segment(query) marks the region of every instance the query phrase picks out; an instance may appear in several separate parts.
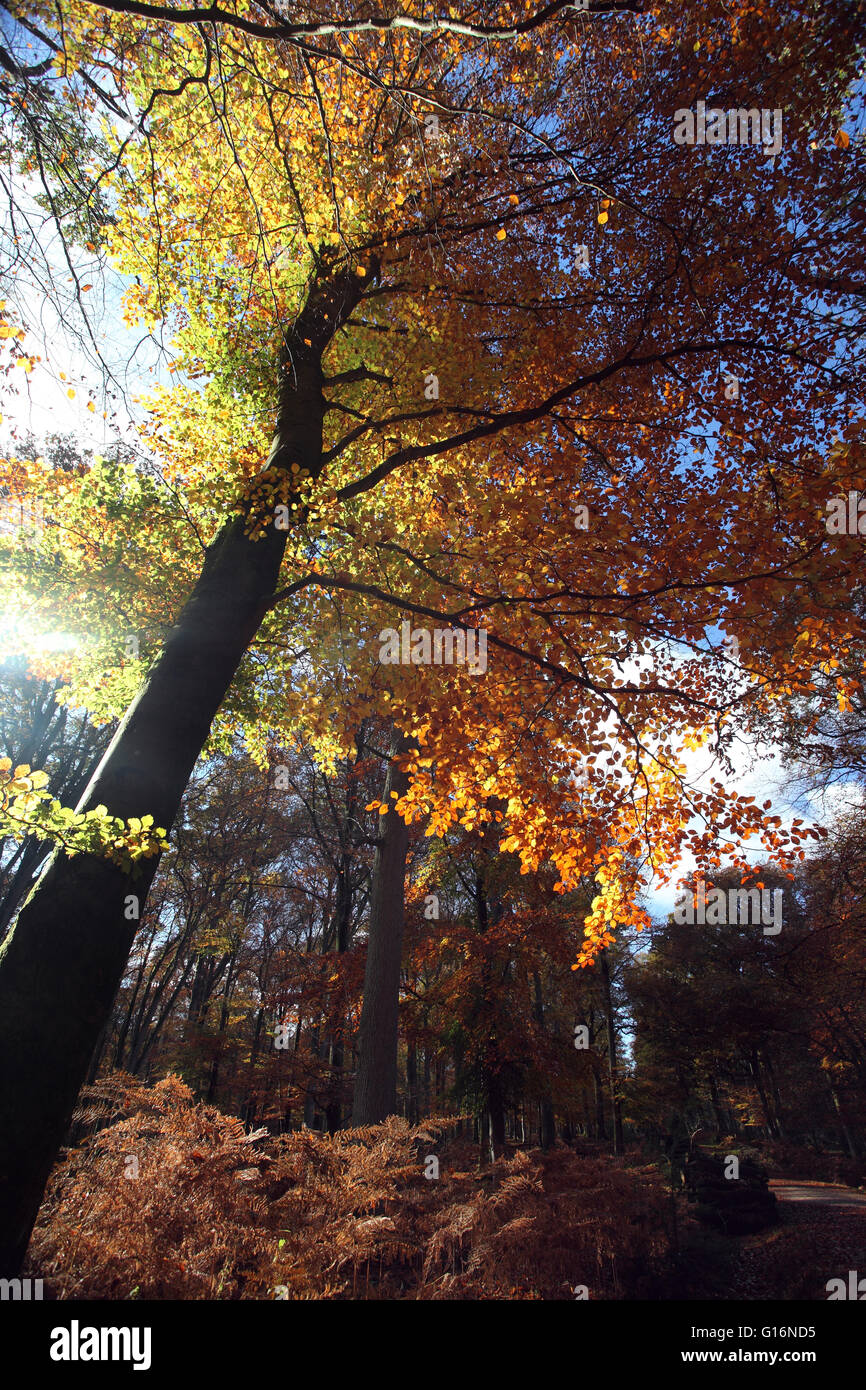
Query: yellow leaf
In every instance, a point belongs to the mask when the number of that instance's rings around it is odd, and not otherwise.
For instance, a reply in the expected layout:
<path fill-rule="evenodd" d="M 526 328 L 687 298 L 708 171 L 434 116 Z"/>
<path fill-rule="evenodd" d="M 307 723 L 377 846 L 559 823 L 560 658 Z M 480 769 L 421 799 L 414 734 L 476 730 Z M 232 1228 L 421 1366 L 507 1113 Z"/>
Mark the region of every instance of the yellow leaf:
<path fill-rule="evenodd" d="M 609 214 L 606 212 L 602 212 L 598 214 L 597 220 L 600 225 L 604 225 L 608 222 Z"/>
<path fill-rule="evenodd" d="M 497 240 L 503 240 L 507 237 L 507 233 L 505 229 L 501 229 L 497 231 L 496 236 Z"/>
<path fill-rule="evenodd" d="M 75 390 L 70 387 L 67 391 L 68 398 L 73 399 L 75 398 L 76 394 Z"/>
<path fill-rule="evenodd" d="M 509 197 L 509 202 L 513 205 L 517 205 L 519 202 L 519 196 L 513 193 Z"/>
<path fill-rule="evenodd" d="M 95 412 L 95 404 L 91 401 L 87 401 L 87 408 L 89 412 Z"/>

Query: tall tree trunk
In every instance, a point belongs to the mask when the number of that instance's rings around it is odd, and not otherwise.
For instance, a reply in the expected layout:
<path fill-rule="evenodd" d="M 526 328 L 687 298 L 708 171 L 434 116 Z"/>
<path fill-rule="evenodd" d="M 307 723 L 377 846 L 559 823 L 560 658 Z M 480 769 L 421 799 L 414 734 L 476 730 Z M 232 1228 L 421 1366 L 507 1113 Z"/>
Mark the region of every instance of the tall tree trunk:
<path fill-rule="evenodd" d="M 394 757 L 409 750 L 413 744 L 395 728 L 392 733 L 389 764 L 382 801 L 390 808 L 380 819 L 380 835 L 375 858 L 363 1002 L 358 1041 L 358 1066 L 356 1074 L 352 1123 L 356 1126 L 379 1123 L 396 1110 L 398 1037 L 398 1007 L 404 919 L 404 891 L 409 828 L 393 808 L 392 791 L 402 796 L 408 788 L 408 775 L 393 763 Z"/>
<path fill-rule="evenodd" d="M 600 1068 L 600 1060 L 597 1060 L 593 1067 L 593 1079 L 595 1103 L 595 1121 L 596 1139 L 603 1142 L 607 1139 L 603 1088 L 601 1083 Z"/>
<path fill-rule="evenodd" d="M 828 1069 L 824 1069 L 823 1073 L 825 1077 L 841 1134 L 848 1151 L 850 1158 L 856 1162 L 859 1156 L 857 1147 L 847 1124 L 836 1086 Z"/>
<path fill-rule="evenodd" d="M 556 1130 L 555 1113 L 548 1090 L 542 1097 L 541 1106 L 541 1145 L 543 1150 L 550 1150 L 556 1142 Z M 538 971 L 534 971 L 532 976 L 534 995 L 533 1002 L 534 1016 L 540 1030 L 544 1029 L 545 1024 L 543 999 L 540 975 Z"/>
<path fill-rule="evenodd" d="M 715 1122 L 715 1142 L 720 1142 L 724 1135 L 728 1132 L 725 1113 L 722 1107 L 717 1081 L 714 1071 L 710 1068 L 707 1073 L 710 1096 Z"/>
<path fill-rule="evenodd" d="M 488 1072 L 485 1077 L 485 1085 L 489 1122 L 489 1158 L 491 1163 L 504 1154 L 506 1145 L 505 1108 L 499 1074 L 495 1072 Z"/>
<path fill-rule="evenodd" d="M 407 1118 L 410 1124 L 415 1125 L 419 1123 L 418 1094 L 417 1056 L 416 1043 L 408 1044 L 407 1053 L 406 1073 L 407 1083 Z"/>
<path fill-rule="evenodd" d="M 128 897 L 135 895 L 140 912 L 157 867 L 154 857 L 140 862 L 135 875 L 90 853 L 69 858 L 57 851 L 0 947 L 0 1276 L 14 1274 L 21 1264 L 44 1189 L 101 1030 L 111 1010 L 137 926 Z M 156 826 L 171 827 L 190 774 L 234 675 L 265 614 L 276 588 L 286 540 L 266 505 L 245 501 L 241 515 L 228 520 L 206 551 L 201 575 L 138 696 L 128 710 L 79 804 L 81 811 L 103 804 L 118 817 L 153 815 Z M 347 270 L 314 287 L 286 342 L 286 361 L 281 363 L 279 412 L 269 467 L 285 473 L 293 462 L 318 477 L 322 461 L 323 379 L 320 356 L 333 334 L 353 311 L 369 281 Z M 252 517 L 265 522 L 264 535 L 255 539 L 244 531 Z M 61 1025 L 62 1044 L 46 1045 Z"/>
<path fill-rule="evenodd" d="M 342 1018 L 337 1022 L 331 1043 L 329 1056 L 331 1071 L 330 1083 L 332 1096 L 326 1107 L 326 1120 L 328 1133 L 334 1134 L 342 1127 L 342 1106 L 341 1095 L 345 1048 L 345 1022 Z M 351 879 L 352 855 L 345 851 L 341 857 L 338 879 L 334 929 L 336 950 L 338 954 L 346 954 L 349 946 L 352 910 L 352 886 Z M 354 797 L 347 808 L 347 818 L 354 814 Z"/>
<path fill-rule="evenodd" d="M 220 1075 L 222 1058 L 225 1045 L 225 1036 L 229 1018 L 231 997 L 234 987 L 234 969 L 236 961 L 236 951 L 231 956 L 223 994 L 214 1053 L 212 1060 L 205 1102 L 211 1104 L 215 1102 Z"/>
<path fill-rule="evenodd" d="M 122 1069 L 124 1065 L 124 1055 L 128 1038 L 132 1029 L 141 990 L 144 985 L 145 977 L 149 962 L 150 951 L 155 931 L 155 927 L 142 957 L 140 966 L 135 976 L 135 983 L 130 995 L 127 1007 L 118 1031 L 114 1049 L 113 1061 L 115 1068 Z"/>
<path fill-rule="evenodd" d="M 485 1106 L 477 1118 L 479 1151 L 479 1166 L 484 1165 L 490 1158 L 490 1131 L 489 1112 Z"/>
<path fill-rule="evenodd" d="M 262 1006 L 257 1010 L 251 1047 L 248 1071 L 248 1093 L 243 1112 L 246 1123 L 252 1127 L 258 1103 L 255 1094 L 257 1062 L 259 1055 L 265 1020 L 265 1011 Z"/>
<path fill-rule="evenodd" d="M 775 1123 L 765 1089 L 757 1048 L 753 1047 L 750 1054 L 749 1063 L 759 1097 L 764 1117 L 767 1136 L 772 1139 L 777 1137 Z"/>
<path fill-rule="evenodd" d="M 319 1089 L 318 1068 L 309 1078 L 305 1090 L 303 1117 L 304 1125 L 310 1129 L 316 1128 L 315 1122 L 318 1106 L 316 1097 Z M 317 1062 L 320 1058 L 320 1026 L 318 1022 L 311 1030 L 309 1044 L 310 1049 Z"/>
<path fill-rule="evenodd" d="M 93 1053 L 84 1084 L 88 1086 L 93 1085 L 98 1075 L 101 1063 L 105 1053 L 110 1019 L 105 1023 Z"/>
<path fill-rule="evenodd" d="M 780 1140 L 784 1140 L 785 1134 L 782 1118 L 782 1103 L 775 1073 L 770 1055 L 765 1052 L 762 1057 L 770 1084 L 776 1137 Z"/>
<path fill-rule="evenodd" d="M 606 949 L 600 953 L 601 974 L 603 983 L 607 1030 L 609 1075 L 614 1131 L 614 1156 L 621 1156 L 624 1152 L 624 1146 L 621 1099 L 619 1093 L 616 1030 L 609 969 Z"/>

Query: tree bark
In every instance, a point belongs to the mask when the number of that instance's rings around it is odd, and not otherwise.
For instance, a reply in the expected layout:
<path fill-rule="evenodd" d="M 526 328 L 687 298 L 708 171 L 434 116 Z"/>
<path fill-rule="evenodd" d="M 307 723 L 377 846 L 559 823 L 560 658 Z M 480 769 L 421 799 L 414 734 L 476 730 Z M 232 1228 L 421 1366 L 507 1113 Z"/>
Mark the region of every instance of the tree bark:
<path fill-rule="evenodd" d="M 858 1150 L 846 1120 L 836 1087 L 829 1071 L 825 1069 L 823 1073 L 825 1077 L 830 1094 L 840 1132 L 851 1159 L 856 1162 L 859 1157 Z"/>
<path fill-rule="evenodd" d="M 138 922 L 125 916 L 128 895 L 136 895 L 140 913 L 158 864 L 154 857 L 140 862 L 134 874 L 89 853 L 70 858 L 56 851 L 0 948 L 0 1275 L 14 1275 L 21 1264 L 49 1173 L 63 1139 L 75 1101 L 120 982 Z M 269 516 L 246 500 L 241 515 L 228 520 L 206 551 L 202 572 L 143 687 L 123 719 L 80 802 L 80 811 L 102 804 L 119 817 L 153 815 L 155 824 L 170 829 L 189 777 L 235 673 L 264 616 L 276 588 L 287 535 L 271 524 L 257 540 L 244 533 L 248 518 Z M 268 466 L 285 472 L 293 461 L 316 477 L 321 470 L 323 405 L 321 355 L 333 334 L 351 313 L 369 282 L 347 270 L 314 287 L 286 342 L 286 361 L 281 363 L 278 419 Z"/>
<path fill-rule="evenodd" d="M 556 1140 L 556 1126 L 555 1113 L 549 1091 L 543 1095 L 541 1102 L 541 1146 L 543 1150 L 548 1151 L 554 1147 Z M 538 971 L 534 971 L 532 975 L 534 993 L 533 1006 L 535 1019 L 540 1030 L 544 1030 L 545 1025 L 543 996 L 540 975 Z"/>
<path fill-rule="evenodd" d="M 418 1096 L 417 1049 L 415 1043 L 410 1043 L 407 1049 L 406 1076 L 407 1082 L 407 1118 L 410 1124 L 417 1125 L 419 1121 Z"/>
<path fill-rule="evenodd" d="M 757 1048 L 752 1047 L 749 1059 L 750 1069 L 755 1082 L 765 1122 L 765 1128 L 768 1138 L 773 1139 L 778 1137 L 772 1112 L 768 1100 L 763 1080 Z"/>
<path fill-rule="evenodd" d="M 489 1124 L 489 1144 L 488 1153 L 489 1161 L 493 1162 L 505 1153 L 506 1145 L 505 1108 L 500 1078 L 498 1072 L 492 1071 L 485 1075 L 485 1088 L 487 1099 L 487 1112 Z"/>
<path fill-rule="evenodd" d="M 776 1137 L 781 1141 L 785 1139 L 785 1130 L 782 1119 L 782 1101 L 775 1073 L 769 1053 L 764 1052 L 763 1058 L 766 1071 L 770 1084 L 770 1092 L 772 1099 L 774 1121 Z"/>
<path fill-rule="evenodd" d="M 358 1044 L 358 1067 L 356 1072 L 352 1124 L 356 1126 L 379 1123 L 396 1111 L 398 1036 L 398 1005 L 404 919 L 404 891 L 409 828 L 393 808 L 392 790 L 402 797 L 408 787 L 408 775 L 393 763 L 394 757 L 409 750 L 412 743 L 395 728 L 392 734 L 389 765 L 382 801 L 390 806 L 386 814 L 380 817 L 381 826 L 375 859 L 363 1001 Z"/>
<path fill-rule="evenodd" d="M 349 949 L 353 900 L 351 873 L 352 865 L 352 853 L 344 852 L 341 856 L 338 878 L 334 928 L 336 952 L 343 955 Z M 333 1134 L 341 1129 L 343 1109 L 341 1097 L 343 1071 L 345 1059 L 345 1019 L 340 1019 L 336 1026 L 330 1049 L 331 1076 L 330 1081 L 332 1096 L 326 1107 L 326 1121 L 328 1133 Z M 349 820 L 354 814 L 354 783 L 350 783 L 351 791 L 347 806 L 346 823 L 347 832 Z"/>
<path fill-rule="evenodd" d="M 715 1139 L 718 1144 L 728 1131 L 726 1122 L 725 1113 L 722 1107 L 717 1081 L 714 1071 L 710 1068 L 707 1072 L 707 1077 L 711 1102 L 715 1123 Z"/>
<path fill-rule="evenodd" d="M 621 1156 L 624 1152 L 624 1145 L 621 1102 L 618 1085 L 618 1070 L 615 1021 L 613 1007 L 610 975 L 606 949 L 600 953 L 601 974 L 603 983 L 607 1030 L 609 1073 L 614 1133 L 614 1156 Z"/>
<path fill-rule="evenodd" d="M 596 1060 L 593 1069 L 593 1078 L 595 1105 L 595 1123 L 596 1139 L 605 1142 L 607 1138 L 603 1089 L 600 1074 L 600 1061 Z"/>

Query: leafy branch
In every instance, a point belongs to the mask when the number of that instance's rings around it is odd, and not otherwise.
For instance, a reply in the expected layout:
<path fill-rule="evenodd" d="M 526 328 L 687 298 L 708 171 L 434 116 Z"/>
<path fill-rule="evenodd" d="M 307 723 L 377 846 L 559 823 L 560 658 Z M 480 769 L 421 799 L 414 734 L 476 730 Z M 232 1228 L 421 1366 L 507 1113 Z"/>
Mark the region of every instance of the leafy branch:
<path fill-rule="evenodd" d="M 44 771 L 32 770 L 27 763 L 13 767 L 10 758 L 2 758 L 0 762 L 0 833 L 52 841 L 70 857 L 82 852 L 99 855 L 129 871 L 138 860 L 160 853 L 165 848 L 166 831 L 153 826 L 153 816 L 131 817 L 126 821 L 110 814 L 103 804 L 82 813 L 64 806 L 46 790 L 49 777 Z"/>

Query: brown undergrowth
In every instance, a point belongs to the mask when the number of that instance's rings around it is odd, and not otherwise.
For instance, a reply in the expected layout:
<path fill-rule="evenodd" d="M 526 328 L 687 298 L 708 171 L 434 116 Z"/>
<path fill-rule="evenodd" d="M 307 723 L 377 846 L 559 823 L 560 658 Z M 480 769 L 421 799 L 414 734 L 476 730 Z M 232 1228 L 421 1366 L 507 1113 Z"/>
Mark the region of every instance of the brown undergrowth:
<path fill-rule="evenodd" d="M 30 1248 L 28 1271 L 45 1279 L 46 1295 L 63 1299 L 574 1299 L 581 1285 L 591 1299 L 645 1297 L 667 1252 L 664 1197 L 657 1185 L 609 1159 L 581 1156 L 570 1150 L 514 1152 L 479 1172 L 475 1147 L 453 1138 L 454 1119 L 412 1127 L 397 1116 L 378 1126 L 326 1136 L 308 1130 L 278 1137 L 245 1131 L 240 1121 L 194 1101 L 190 1090 L 175 1076 L 146 1087 L 132 1078 L 117 1075 L 92 1090 L 78 1120 L 104 1126 L 67 1154 L 55 1169 Z M 425 1179 L 429 1154 L 438 1157 L 440 1177 Z"/>

